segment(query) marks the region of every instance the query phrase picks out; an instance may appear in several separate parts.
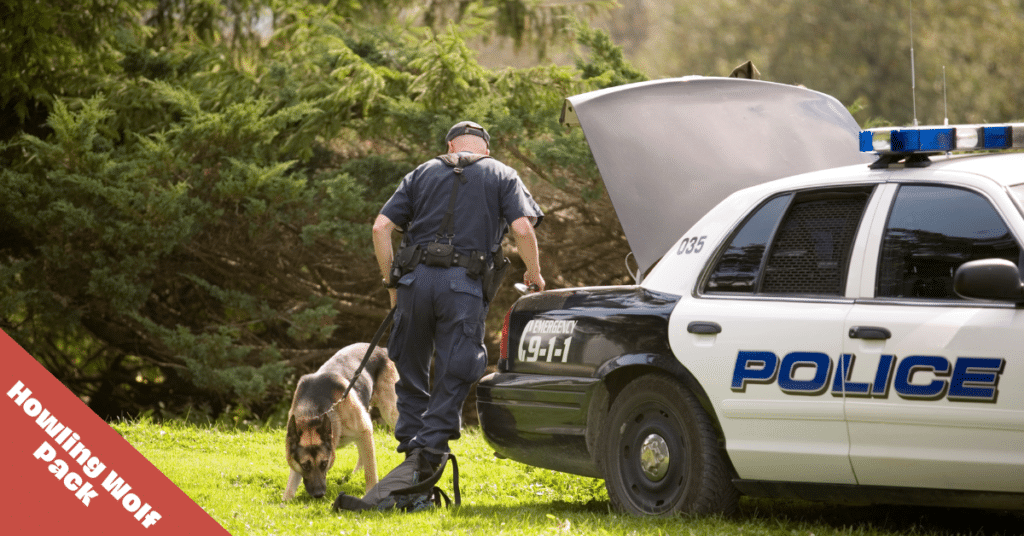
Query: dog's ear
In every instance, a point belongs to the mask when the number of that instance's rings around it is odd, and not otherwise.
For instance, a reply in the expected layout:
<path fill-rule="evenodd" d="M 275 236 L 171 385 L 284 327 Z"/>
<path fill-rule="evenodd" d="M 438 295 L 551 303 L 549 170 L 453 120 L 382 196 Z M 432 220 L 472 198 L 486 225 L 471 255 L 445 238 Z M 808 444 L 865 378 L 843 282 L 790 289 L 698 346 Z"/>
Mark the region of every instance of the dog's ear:
<path fill-rule="evenodd" d="M 332 426 L 331 419 L 326 414 L 319 417 L 315 428 L 317 432 L 324 444 L 330 445 L 332 440 Z"/>
<path fill-rule="evenodd" d="M 286 436 L 288 438 L 297 437 L 298 433 L 295 416 L 291 414 L 288 419 Z"/>

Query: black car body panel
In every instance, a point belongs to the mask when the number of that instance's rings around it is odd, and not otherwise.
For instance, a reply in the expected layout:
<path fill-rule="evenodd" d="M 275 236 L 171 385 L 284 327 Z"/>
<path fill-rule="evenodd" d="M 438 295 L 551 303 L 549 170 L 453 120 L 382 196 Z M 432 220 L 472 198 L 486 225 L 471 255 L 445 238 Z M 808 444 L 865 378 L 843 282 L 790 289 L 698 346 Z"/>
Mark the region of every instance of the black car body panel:
<path fill-rule="evenodd" d="M 548 292 L 524 297 L 509 311 L 508 358 L 499 360 L 499 371 L 486 377 L 479 383 L 477 405 L 484 434 L 499 455 L 532 465 L 592 477 L 602 477 L 586 444 L 588 417 L 595 400 L 607 399 L 601 379 L 628 367 L 681 368 L 668 347 L 668 317 L 680 297 L 637 287 L 601 287 Z"/>
<path fill-rule="evenodd" d="M 528 375 L 512 374 L 491 374 L 481 381 L 477 390 L 477 409 L 485 436 L 498 455 L 534 466 L 597 478 L 601 475 L 588 451 L 586 440 L 587 412 L 593 391 L 599 381 L 593 378 Z"/>
<path fill-rule="evenodd" d="M 668 318 L 680 297 L 634 286 L 630 287 L 600 287 L 548 292 L 522 298 L 510 311 L 508 359 L 498 364 L 501 372 L 535 373 L 591 377 L 595 376 L 597 369 L 613 358 L 631 354 L 650 354 L 671 355 L 667 337 Z M 549 348 L 556 348 L 552 357 L 545 351 Z M 534 342 L 538 351 L 531 355 L 531 346 Z M 565 349 L 565 355 L 557 354 L 559 349 Z"/>

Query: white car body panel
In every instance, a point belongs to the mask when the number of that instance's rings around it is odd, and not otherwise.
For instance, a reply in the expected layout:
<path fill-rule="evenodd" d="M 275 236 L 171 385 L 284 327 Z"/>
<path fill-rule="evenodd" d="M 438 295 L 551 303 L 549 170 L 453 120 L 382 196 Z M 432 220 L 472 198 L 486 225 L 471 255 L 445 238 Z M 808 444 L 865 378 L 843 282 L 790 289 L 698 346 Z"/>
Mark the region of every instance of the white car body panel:
<path fill-rule="evenodd" d="M 691 299 L 680 301 L 670 321 L 670 343 L 675 354 L 704 387 L 715 409 L 727 440 L 726 446 L 739 478 L 759 480 L 781 480 L 856 484 L 849 460 L 849 442 L 841 399 L 790 396 L 773 385 L 752 385 L 740 394 L 729 388 L 737 353 L 742 350 L 773 349 L 779 356 L 811 347 L 838 355 L 842 346 L 842 323 L 852 304 L 848 303 L 777 301 L 763 301 L 740 303 L 732 299 Z M 693 321 L 703 321 L 713 319 L 722 326 L 722 333 L 715 335 L 696 335 L 687 332 L 686 326 Z"/>
<path fill-rule="evenodd" d="M 887 486 L 912 486 L 942 489 L 964 489 L 1018 492 L 1024 490 L 1024 411 L 1019 410 L 1024 404 L 1021 390 L 1013 387 L 1024 383 L 1024 359 L 1019 350 L 1024 339 L 1024 311 L 1012 308 L 856 304 L 847 321 L 846 325 L 883 324 L 892 331 L 894 337 L 883 342 L 846 339 L 844 353 L 856 354 L 851 382 L 871 382 L 882 355 L 908 356 L 915 355 L 942 356 L 952 362 L 961 357 L 1003 357 L 1007 361 L 999 383 L 998 404 L 953 402 L 946 398 L 926 401 L 905 399 L 891 394 L 887 399 L 846 398 L 846 412 L 851 444 L 850 459 L 859 484 Z M 950 381 L 948 377 L 925 371 L 914 375 L 913 384 L 927 384 L 935 380 Z M 1008 339 L 1018 343 L 1016 348 L 1006 348 Z"/>
<path fill-rule="evenodd" d="M 1017 237 L 1024 236 L 1024 222 L 1003 182 L 958 169 L 870 170 L 864 165 L 807 174 L 756 186 L 733 194 L 699 221 L 672 247 L 643 283 L 646 288 L 683 295 L 670 319 L 669 342 L 679 361 L 693 373 L 707 393 L 723 427 L 727 450 L 740 479 L 1024 492 L 1024 392 L 1014 387 L 1024 384 L 1024 311 L 1007 304 L 968 302 L 921 304 L 903 301 L 886 303 L 873 299 L 881 239 L 898 184 L 947 184 L 977 191 L 991 202 Z M 700 276 L 743 217 L 773 193 L 832 184 L 868 184 L 877 183 L 855 240 L 845 296 L 836 299 L 743 297 L 700 294 Z M 998 404 L 910 400 L 893 394 L 883 399 L 822 394 L 808 397 L 784 394 L 776 384 L 750 386 L 741 393 L 729 388 L 736 356 L 740 350 L 771 350 L 781 357 L 794 351 L 815 350 L 836 358 L 844 353 L 856 355 L 848 382 L 871 382 L 884 354 L 945 356 L 952 364 L 958 356 L 1006 358 L 1006 365 L 999 382 Z M 846 336 L 852 326 L 883 324 L 894 333 L 887 341 L 852 339 Z M 694 321 L 715 321 L 723 330 L 717 335 L 687 333 L 687 326 Z M 704 249 L 697 255 L 678 254 L 688 237 L 707 236 Z M 936 377 L 927 371 L 915 374 L 913 383 L 929 384 Z"/>

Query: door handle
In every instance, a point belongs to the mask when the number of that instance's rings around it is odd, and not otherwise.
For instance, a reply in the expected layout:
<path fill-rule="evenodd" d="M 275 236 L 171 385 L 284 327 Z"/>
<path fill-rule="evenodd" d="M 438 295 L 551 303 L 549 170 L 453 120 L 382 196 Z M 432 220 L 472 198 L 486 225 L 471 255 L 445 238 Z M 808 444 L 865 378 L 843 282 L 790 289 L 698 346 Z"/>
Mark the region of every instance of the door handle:
<path fill-rule="evenodd" d="M 865 326 L 856 326 L 849 329 L 849 337 L 853 339 L 880 340 L 885 340 L 891 338 L 891 332 L 887 329 L 883 327 Z"/>
<path fill-rule="evenodd" d="M 716 322 L 702 321 L 693 321 L 688 324 L 687 331 L 694 334 L 719 334 L 722 330 L 721 326 Z"/>

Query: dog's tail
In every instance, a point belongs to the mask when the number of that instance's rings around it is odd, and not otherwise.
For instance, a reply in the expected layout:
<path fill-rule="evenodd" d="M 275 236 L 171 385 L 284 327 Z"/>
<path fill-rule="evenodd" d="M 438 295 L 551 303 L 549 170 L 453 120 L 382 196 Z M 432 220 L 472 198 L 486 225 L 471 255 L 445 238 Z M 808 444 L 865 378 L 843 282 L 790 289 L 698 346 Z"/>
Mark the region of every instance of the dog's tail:
<path fill-rule="evenodd" d="M 365 369 L 370 375 L 376 383 L 382 372 L 387 366 L 391 362 L 388 356 L 386 348 L 376 347 L 373 351 L 368 360 Z"/>
<path fill-rule="evenodd" d="M 373 379 L 373 387 L 370 402 L 371 406 L 378 408 L 382 418 L 393 430 L 398 419 L 397 398 L 395 387 L 399 377 L 396 367 L 389 357 L 386 350 L 382 348 L 376 348 L 370 358 L 366 369 Z"/>

